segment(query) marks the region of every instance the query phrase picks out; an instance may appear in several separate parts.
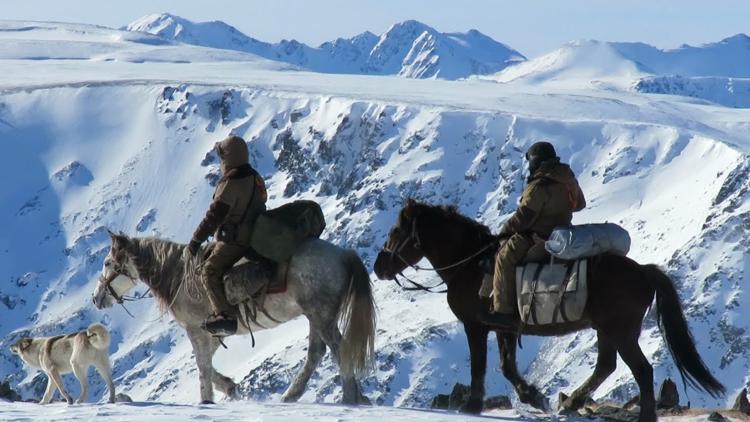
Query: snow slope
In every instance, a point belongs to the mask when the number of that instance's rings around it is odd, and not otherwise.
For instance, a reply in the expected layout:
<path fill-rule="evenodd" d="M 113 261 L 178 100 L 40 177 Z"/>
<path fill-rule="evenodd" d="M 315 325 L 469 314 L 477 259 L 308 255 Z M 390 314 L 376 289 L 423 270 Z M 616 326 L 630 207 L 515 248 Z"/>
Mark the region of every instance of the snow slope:
<path fill-rule="evenodd" d="M 590 205 L 575 222 L 616 221 L 632 232 L 634 260 L 665 265 L 679 286 L 699 348 L 709 366 L 729 388 L 729 397 L 750 383 L 747 252 L 750 227 L 749 110 L 720 107 L 675 96 L 651 96 L 632 91 L 603 90 L 576 84 L 552 86 L 327 74 L 275 70 L 253 56 L 246 61 L 166 61 L 30 60 L 20 58 L 15 38 L 0 41 L 10 58 L 0 60 L 5 75 L 0 84 L 0 142 L 7 153 L 0 155 L 0 271 L 0 378 L 9 380 L 28 398 L 39 397 L 45 378 L 8 353 L 8 346 L 22 336 L 68 332 L 100 320 L 113 331 L 112 355 L 117 387 L 138 401 L 194 402 L 198 396 L 196 368 L 184 332 L 149 299 L 128 305 L 136 320 L 117 307 L 102 313 L 93 308 L 90 298 L 108 245 L 107 227 L 134 235 L 155 235 L 186 242 L 209 202 L 216 163 L 206 159 L 214 142 L 233 132 L 249 140 L 253 162 L 267 180 L 272 207 L 297 198 L 314 199 L 322 204 L 328 223 L 325 239 L 357 250 L 370 266 L 406 197 L 456 206 L 496 230 L 514 208 L 522 189 L 523 152 L 535 140 L 550 139 L 579 176 Z M 463 332 L 440 295 L 402 292 L 389 282 L 374 282 L 379 311 L 378 368 L 364 382 L 365 393 L 381 406 L 426 407 L 434 394 L 448 392 L 455 382 L 469 382 L 468 353 Z M 258 346 L 251 350 L 248 338 L 233 338 L 215 357 L 216 366 L 240 383 L 243 397 L 276 402 L 303 359 L 307 323 L 296 320 L 274 330 L 255 334 Z M 595 355 L 595 336 L 590 330 L 557 339 L 526 339 L 518 361 L 526 376 L 553 398 L 560 391 L 570 392 L 592 372 Z M 650 315 L 640 342 L 655 367 L 656 381 L 678 376 Z M 301 401 L 331 403 L 341 397 L 333 362 L 327 357 Z M 616 371 L 594 398 L 629 399 L 636 391 L 629 371 L 621 361 Z M 491 342 L 487 385 L 489 394 L 510 393 L 499 371 L 496 346 Z M 726 406 L 726 402 L 691 392 L 692 406 Z M 173 48 L 189 58 L 206 50 L 178 43 Z M 92 399 L 104 396 L 102 381 L 91 375 Z M 416 278 L 433 284 L 432 274 L 416 274 Z M 3 23 L 7 33 L 26 24 Z M 43 37 L 31 30 L 14 32 L 29 37 Z M 82 35 L 84 42 L 94 42 L 99 35 Z M 177 404 L 158 411 L 182 412 Z M 13 411 L 30 412 L 25 405 L 13 405 Z M 75 407 L 69 412 L 86 415 L 86 408 Z"/>
<path fill-rule="evenodd" d="M 734 107 L 747 107 L 748 97 L 746 78 L 750 76 L 750 36 L 739 34 L 720 41 L 695 47 L 685 45 L 677 49 L 664 50 L 642 43 L 623 43 L 586 40 L 571 42 L 548 54 L 507 68 L 496 74 L 482 78 L 504 83 L 517 83 L 591 87 L 625 90 L 634 87 L 641 92 L 679 95 L 694 97 Z"/>
<path fill-rule="evenodd" d="M 611 44 L 598 41 L 577 41 L 566 44 L 559 49 L 535 59 L 508 68 L 489 78 L 497 81 L 506 83 L 520 80 L 531 84 L 546 83 L 553 83 L 557 81 L 564 81 L 567 85 L 572 81 L 585 85 L 591 81 L 604 78 L 612 80 L 631 80 L 647 73 L 635 63 L 624 56 L 615 48 Z"/>
<path fill-rule="evenodd" d="M 412 20 L 395 24 L 380 36 L 365 32 L 348 39 L 340 38 L 314 48 L 293 40 L 284 40 L 275 44 L 266 43 L 243 34 L 235 28 L 221 21 L 207 22 L 193 22 L 175 15 L 164 13 L 144 16 L 127 25 L 126 30 L 153 34 L 164 39 L 210 47 L 248 52 L 270 59 L 290 63 L 315 72 L 393 75 L 415 78 L 429 78 L 456 79 L 475 74 L 487 74 L 496 72 L 510 65 L 525 59 L 520 53 L 474 30 L 464 33 L 441 33 L 422 23 Z"/>
<path fill-rule="evenodd" d="M 236 61 L 255 62 L 258 67 L 281 69 L 289 66 L 264 60 L 254 55 L 242 52 L 211 49 L 193 46 L 178 45 L 174 42 L 148 34 L 116 30 L 92 25 L 37 22 L 0 21 L 0 60 L 24 60 L 32 63 L 45 60 L 121 61 L 134 63 L 153 62 L 179 63 Z"/>
<path fill-rule="evenodd" d="M 666 76 L 643 77 L 634 84 L 634 89 L 640 92 L 647 93 L 677 95 L 697 98 L 730 107 L 750 108 L 750 78 L 699 77 Z"/>

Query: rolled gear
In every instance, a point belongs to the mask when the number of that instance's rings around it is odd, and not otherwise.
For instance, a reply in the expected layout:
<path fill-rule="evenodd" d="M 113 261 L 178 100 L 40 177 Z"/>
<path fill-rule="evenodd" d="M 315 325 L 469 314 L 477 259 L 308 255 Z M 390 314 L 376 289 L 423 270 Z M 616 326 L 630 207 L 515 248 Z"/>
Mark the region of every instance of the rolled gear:
<path fill-rule="evenodd" d="M 601 223 L 599 224 L 588 224 L 565 227 L 558 227 L 553 230 L 549 238 L 545 243 L 545 249 L 554 256 L 561 259 L 572 260 L 608 253 L 625 256 L 629 252 L 631 241 L 628 231 L 615 223 Z"/>

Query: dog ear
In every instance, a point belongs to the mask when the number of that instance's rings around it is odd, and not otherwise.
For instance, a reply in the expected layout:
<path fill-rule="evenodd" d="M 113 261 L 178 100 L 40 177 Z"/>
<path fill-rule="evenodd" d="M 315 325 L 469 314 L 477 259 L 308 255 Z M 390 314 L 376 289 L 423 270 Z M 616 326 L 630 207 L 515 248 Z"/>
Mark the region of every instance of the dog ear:
<path fill-rule="evenodd" d="M 20 352 L 24 351 L 30 347 L 32 343 L 32 339 L 30 338 L 24 338 L 20 340 L 16 343 L 16 344 Z"/>

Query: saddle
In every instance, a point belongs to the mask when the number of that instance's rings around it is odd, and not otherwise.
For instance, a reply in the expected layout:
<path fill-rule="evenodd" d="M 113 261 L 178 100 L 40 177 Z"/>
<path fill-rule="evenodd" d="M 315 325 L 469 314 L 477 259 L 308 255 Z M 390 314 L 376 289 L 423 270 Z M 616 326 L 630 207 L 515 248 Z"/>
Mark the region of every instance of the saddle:
<path fill-rule="evenodd" d="M 582 319 L 588 296 L 587 282 L 588 272 L 588 259 L 582 259 L 557 263 L 529 263 L 516 267 L 516 287 L 518 308 L 522 319 L 529 325 L 544 325 L 578 321 Z"/>
<path fill-rule="evenodd" d="M 281 266 L 271 261 L 263 258 L 255 260 L 247 260 L 235 266 L 226 273 L 224 277 L 224 288 L 227 300 L 232 305 L 238 305 L 249 300 L 268 294 L 282 293 L 286 291 L 286 277 L 277 275 Z M 282 266 L 286 269 L 286 264 Z"/>

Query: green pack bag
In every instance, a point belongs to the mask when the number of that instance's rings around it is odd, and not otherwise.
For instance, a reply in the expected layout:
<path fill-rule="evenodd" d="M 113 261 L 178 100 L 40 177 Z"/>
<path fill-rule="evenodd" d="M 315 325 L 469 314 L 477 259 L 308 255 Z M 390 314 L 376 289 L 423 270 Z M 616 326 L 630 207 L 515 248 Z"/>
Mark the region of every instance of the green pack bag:
<path fill-rule="evenodd" d="M 325 228 L 326 224 L 320 205 L 313 201 L 305 200 L 299 200 L 265 212 L 259 215 L 256 219 L 251 237 L 250 245 L 256 252 L 265 257 L 279 263 L 288 261 L 302 243 L 309 238 L 316 238 L 320 236 Z"/>

